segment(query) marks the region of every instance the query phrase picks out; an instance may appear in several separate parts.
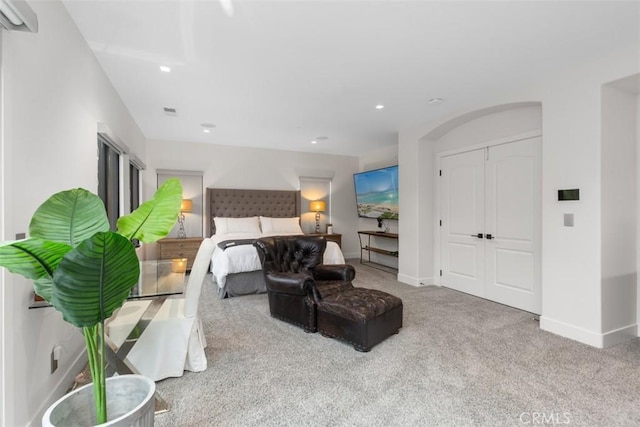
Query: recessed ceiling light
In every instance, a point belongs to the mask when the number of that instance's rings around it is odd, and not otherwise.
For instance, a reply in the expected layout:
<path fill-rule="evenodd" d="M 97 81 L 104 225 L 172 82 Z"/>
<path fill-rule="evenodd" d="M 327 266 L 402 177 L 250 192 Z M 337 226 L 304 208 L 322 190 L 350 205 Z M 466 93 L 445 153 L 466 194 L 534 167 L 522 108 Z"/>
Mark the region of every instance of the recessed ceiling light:
<path fill-rule="evenodd" d="M 429 100 L 428 103 L 433 105 L 436 104 L 441 104 L 444 100 L 441 98 L 433 98 Z"/>
<path fill-rule="evenodd" d="M 209 133 L 212 131 L 209 129 L 205 129 L 207 128 L 203 129 L 203 132 L 205 133 Z"/>
<path fill-rule="evenodd" d="M 384 105 L 380 104 L 377 104 L 375 108 L 379 110 L 384 109 Z"/>
<path fill-rule="evenodd" d="M 313 140 L 312 139 L 311 144 L 317 144 L 317 140 Z"/>
<path fill-rule="evenodd" d="M 167 66 L 160 66 L 160 71 L 167 73 L 171 72 L 171 68 Z"/>
<path fill-rule="evenodd" d="M 206 129 L 210 129 L 215 128 L 215 125 L 212 123 L 202 123 L 201 126 L 202 127 Z"/>

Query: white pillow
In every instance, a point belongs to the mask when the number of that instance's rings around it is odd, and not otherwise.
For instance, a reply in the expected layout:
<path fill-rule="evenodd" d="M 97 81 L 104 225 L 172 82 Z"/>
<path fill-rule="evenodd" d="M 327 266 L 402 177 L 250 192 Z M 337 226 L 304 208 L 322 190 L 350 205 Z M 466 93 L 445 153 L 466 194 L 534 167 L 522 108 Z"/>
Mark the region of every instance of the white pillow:
<path fill-rule="evenodd" d="M 293 233 L 300 234 L 304 234 L 300 226 L 299 217 L 285 218 L 280 218 L 264 217 L 260 216 L 260 223 L 262 230 L 263 234 L 271 234 L 284 233 L 289 234 Z"/>
<path fill-rule="evenodd" d="M 253 217 L 241 218 L 219 217 L 215 217 L 214 219 L 216 230 L 216 234 L 247 233 L 248 234 L 261 234 L 259 218 L 256 216 Z"/>

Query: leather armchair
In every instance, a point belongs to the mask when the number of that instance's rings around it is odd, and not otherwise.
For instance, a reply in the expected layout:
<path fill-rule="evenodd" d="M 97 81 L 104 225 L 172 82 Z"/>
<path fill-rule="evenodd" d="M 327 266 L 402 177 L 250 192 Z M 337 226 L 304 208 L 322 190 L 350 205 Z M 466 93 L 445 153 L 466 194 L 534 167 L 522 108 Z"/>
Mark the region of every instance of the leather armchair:
<path fill-rule="evenodd" d="M 316 309 L 317 302 L 323 298 L 353 287 L 351 282 L 355 276 L 355 269 L 350 265 L 326 265 L 322 264 L 326 241 L 324 237 L 312 236 L 279 236 L 258 239 L 254 244 L 258 251 L 264 274 L 271 316 L 303 328 L 307 332 L 317 332 Z"/>

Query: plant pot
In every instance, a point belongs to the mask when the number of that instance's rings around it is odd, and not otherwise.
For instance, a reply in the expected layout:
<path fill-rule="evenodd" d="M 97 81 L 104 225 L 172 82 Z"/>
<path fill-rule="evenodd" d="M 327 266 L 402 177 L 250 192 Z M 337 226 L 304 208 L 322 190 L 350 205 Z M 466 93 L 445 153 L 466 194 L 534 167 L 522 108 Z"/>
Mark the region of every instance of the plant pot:
<path fill-rule="evenodd" d="M 139 375 L 123 375 L 106 378 L 107 411 L 108 421 L 100 426 L 119 427 L 150 427 L 154 425 L 155 393 L 155 383 L 149 378 Z M 45 413 L 42 420 L 43 427 L 57 427 L 95 426 L 96 422 L 93 383 L 84 386 L 64 396 L 51 405 Z"/>

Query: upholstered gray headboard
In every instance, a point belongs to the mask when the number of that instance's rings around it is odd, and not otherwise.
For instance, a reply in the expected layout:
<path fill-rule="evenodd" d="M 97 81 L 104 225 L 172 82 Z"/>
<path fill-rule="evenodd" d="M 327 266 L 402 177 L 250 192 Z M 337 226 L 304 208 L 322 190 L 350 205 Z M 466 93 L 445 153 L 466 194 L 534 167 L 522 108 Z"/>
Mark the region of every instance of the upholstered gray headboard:
<path fill-rule="evenodd" d="M 209 219 L 208 224 L 208 236 L 214 235 L 215 231 L 214 217 L 231 217 L 238 218 L 256 216 L 279 217 L 293 217 L 300 216 L 300 192 L 295 190 L 290 191 L 276 190 L 225 189 L 215 188 L 207 188 L 207 214 Z"/>

